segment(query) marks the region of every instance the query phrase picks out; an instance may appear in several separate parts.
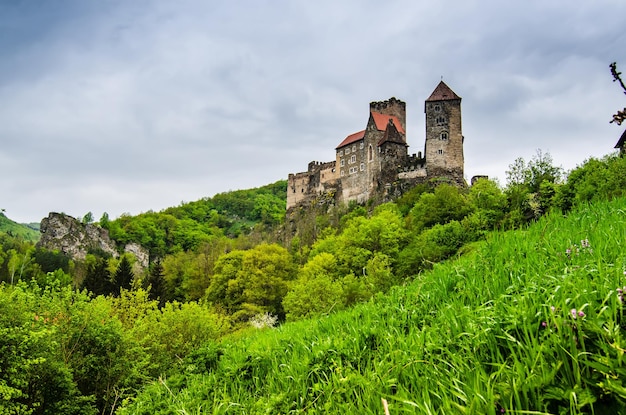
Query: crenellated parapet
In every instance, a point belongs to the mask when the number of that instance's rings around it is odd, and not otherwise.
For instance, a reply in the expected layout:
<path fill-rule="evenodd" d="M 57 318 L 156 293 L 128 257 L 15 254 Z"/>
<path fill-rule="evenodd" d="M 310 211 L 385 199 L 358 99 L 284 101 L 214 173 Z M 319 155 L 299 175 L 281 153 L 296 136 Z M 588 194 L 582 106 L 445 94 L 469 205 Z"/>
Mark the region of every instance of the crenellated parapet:
<path fill-rule="evenodd" d="M 394 97 L 387 100 L 370 102 L 368 120 L 364 129 L 346 136 L 335 149 L 335 160 L 328 162 L 311 161 L 306 172 L 289 175 L 288 186 L 287 207 L 320 205 L 320 200 L 342 203 L 354 202 L 361 203 L 371 202 L 376 203 L 393 200 L 420 183 L 433 182 L 448 182 L 465 187 L 464 173 L 463 138 L 461 124 L 461 98 L 442 81 L 425 102 L 426 134 L 424 153 L 409 154 L 406 127 L 406 103 Z"/>

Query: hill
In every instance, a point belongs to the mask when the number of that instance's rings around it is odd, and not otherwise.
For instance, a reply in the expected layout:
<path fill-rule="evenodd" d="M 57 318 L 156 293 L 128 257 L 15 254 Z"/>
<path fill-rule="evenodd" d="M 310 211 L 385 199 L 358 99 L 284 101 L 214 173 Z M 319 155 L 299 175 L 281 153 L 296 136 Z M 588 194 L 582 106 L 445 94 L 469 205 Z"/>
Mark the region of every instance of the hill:
<path fill-rule="evenodd" d="M 458 259 L 435 265 L 434 269 L 419 276 L 415 281 L 346 311 L 313 320 L 295 322 L 206 346 L 190 355 L 183 372 L 152 384 L 134 402 L 118 412 L 124 414 L 187 413 L 232 413 L 383 414 L 383 399 L 389 403 L 390 413 L 483 413 L 487 414 L 514 413 L 626 413 L 626 373 L 623 307 L 626 261 L 624 245 L 626 198 L 611 201 L 583 205 L 565 217 L 559 213 L 548 214 L 525 230 L 493 233 Z"/>
<path fill-rule="evenodd" d="M 38 224 L 21 224 L 17 223 L 6 217 L 5 213 L 0 213 L 0 232 L 3 232 L 12 236 L 22 238 L 28 241 L 35 242 L 39 240 L 40 236 Z"/>

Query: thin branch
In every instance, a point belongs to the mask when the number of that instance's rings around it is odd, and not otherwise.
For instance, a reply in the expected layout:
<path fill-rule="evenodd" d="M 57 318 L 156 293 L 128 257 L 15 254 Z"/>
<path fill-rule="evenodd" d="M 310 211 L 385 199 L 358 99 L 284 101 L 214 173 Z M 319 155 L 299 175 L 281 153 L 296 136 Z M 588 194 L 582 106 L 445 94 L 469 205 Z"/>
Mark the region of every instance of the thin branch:
<path fill-rule="evenodd" d="M 616 62 L 614 62 L 609 65 L 611 69 L 611 75 L 612 73 L 614 79 L 613 82 L 614 82 L 618 81 L 624 91 L 624 94 L 626 94 L 626 86 L 621 78 L 621 72 L 617 72 L 617 67 Z"/>
<path fill-rule="evenodd" d="M 615 61 L 609 65 L 611 70 L 611 73 L 613 77 L 613 82 L 618 82 L 624 91 L 624 94 L 626 94 L 626 86 L 623 81 L 621 77 L 621 72 L 617 72 L 617 65 Z M 611 123 L 615 122 L 617 125 L 621 125 L 626 119 L 626 107 L 622 111 L 618 111 L 617 113 L 613 115 L 613 119 L 609 122 Z"/>

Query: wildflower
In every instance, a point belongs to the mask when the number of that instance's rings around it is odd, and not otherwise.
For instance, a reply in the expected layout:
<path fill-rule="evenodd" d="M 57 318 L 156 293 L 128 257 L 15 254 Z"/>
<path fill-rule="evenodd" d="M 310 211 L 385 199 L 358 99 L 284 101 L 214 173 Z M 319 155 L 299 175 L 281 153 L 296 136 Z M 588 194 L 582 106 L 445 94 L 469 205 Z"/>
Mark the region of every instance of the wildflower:
<path fill-rule="evenodd" d="M 578 314 L 576 309 L 574 308 L 573 307 L 570 311 L 570 313 L 573 319 L 576 319 Z"/>
<path fill-rule="evenodd" d="M 552 312 L 555 312 L 556 308 L 555 306 L 551 306 L 550 308 Z"/>
<path fill-rule="evenodd" d="M 581 317 L 585 317 L 585 313 L 581 310 L 579 311 L 578 312 L 578 316 Z"/>
<path fill-rule="evenodd" d="M 590 244 L 588 240 L 589 239 L 585 239 L 580 241 L 581 243 L 581 248 L 590 248 Z"/>
<path fill-rule="evenodd" d="M 565 252 L 567 256 L 570 256 L 572 251 L 571 250 L 569 247 Z"/>
<path fill-rule="evenodd" d="M 543 321 L 541 324 L 541 325 L 543 328 L 547 327 L 547 322 Z"/>

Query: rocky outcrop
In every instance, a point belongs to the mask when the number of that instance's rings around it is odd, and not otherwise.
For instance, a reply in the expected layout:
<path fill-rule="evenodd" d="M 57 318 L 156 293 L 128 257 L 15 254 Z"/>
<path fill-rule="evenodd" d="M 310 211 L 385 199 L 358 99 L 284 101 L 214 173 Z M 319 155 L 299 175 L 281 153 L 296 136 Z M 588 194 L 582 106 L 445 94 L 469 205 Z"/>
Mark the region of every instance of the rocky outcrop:
<path fill-rule="evenodd" d="M 134 255 L 137 261 L 143 268 L 147 268 L 149 264 L 149 254 L 148 250 L 143 247 L 139 244 L 135 243 L 128 243 L 124 249 L 125 252 L 130 253 Z"/>
<path fill-rule="evenodd" d="M 115 242 L 110 238 L 107 230 L 93 224 L 85 224 L 73 217 L 60 213 L 50 212 L 48 217 L 43 219 L 40 226 L 41 236 L 37 246 L 52 250 L 57 250 L 69 256 L 73 259 L 81 260 L 85 259 L 87 253 L 99 251 L 117 258 L 119 254 Z M 137 262 L 144 268 L 148 266 L 148 251 L 140 245 L 135 243 L 126 244 L 125 252 L 131 253 L 137 258 Z"/>

